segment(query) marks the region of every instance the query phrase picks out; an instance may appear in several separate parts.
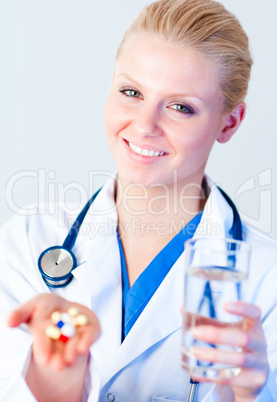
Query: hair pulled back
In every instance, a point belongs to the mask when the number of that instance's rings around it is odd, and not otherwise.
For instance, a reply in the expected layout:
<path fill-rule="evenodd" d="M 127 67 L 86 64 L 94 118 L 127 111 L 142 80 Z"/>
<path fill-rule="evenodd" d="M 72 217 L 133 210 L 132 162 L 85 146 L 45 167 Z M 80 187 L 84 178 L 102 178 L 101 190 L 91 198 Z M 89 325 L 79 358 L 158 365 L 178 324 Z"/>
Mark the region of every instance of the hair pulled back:
<path fill-rule="evenodd" d="M 153 35 L 162 38 L 176 46 L 189 48 L 198 52 L 210 61 L 215 68 L 219 87 L 224 97 L 224 111 L 230 111 L 246 96 L 252 63 L 252 59 L 249 50 L 248 38 L 237 18 L 219 3 L 213 0 L 158 0 L 145 7 L 134 21 L 125 34 L 117 52 L 118 58 L 128 40 L 134 36 Z"/>

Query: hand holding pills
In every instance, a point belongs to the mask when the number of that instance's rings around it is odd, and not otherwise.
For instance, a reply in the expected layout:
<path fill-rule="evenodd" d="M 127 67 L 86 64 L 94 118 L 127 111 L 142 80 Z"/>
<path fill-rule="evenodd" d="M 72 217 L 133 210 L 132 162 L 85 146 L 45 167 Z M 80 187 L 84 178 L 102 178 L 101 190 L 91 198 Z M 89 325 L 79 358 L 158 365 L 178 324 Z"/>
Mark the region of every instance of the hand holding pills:
<path fill-rule="evenodd" d="M 100 334 L 100 326 L 96 315 L 88 308 L 77 303 L 73 303 L 55 294 L 51 293 L 49 294 L 41 294 L 37 296 L 21 306 L 11 313 L 8 319 L 8 325 L 12 327 L 17 327 L 22 324 L 26 324 L 29 331 L 33 337 L 33 357 L 37 365 L 46 367 L 51 367 L 56 371 L 69 367 L 74 365 L 79 356 L 88 355 L 91 344 L 97 339 Z"/>

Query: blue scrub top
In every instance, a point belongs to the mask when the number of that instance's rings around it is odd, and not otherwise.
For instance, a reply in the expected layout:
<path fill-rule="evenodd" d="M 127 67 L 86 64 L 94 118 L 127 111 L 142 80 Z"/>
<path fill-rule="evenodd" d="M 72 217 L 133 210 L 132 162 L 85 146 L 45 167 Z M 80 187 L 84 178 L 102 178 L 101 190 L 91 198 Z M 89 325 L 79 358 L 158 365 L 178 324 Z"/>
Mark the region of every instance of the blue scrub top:
<path fill-rule="evenodd" d="M 140 275 L 130 289 L 126 263 L 122 245 L 118 232 L 117 231 L 117 236 L 121 260 L 122 280 L 122 342 L 127 335 L 143 310 L 171 268 L 183 252 L 184 250 L 184 242 L 189 239 L 192 238 L 201 219 L 203 211 L 201 211 L 162 249 Z"/>

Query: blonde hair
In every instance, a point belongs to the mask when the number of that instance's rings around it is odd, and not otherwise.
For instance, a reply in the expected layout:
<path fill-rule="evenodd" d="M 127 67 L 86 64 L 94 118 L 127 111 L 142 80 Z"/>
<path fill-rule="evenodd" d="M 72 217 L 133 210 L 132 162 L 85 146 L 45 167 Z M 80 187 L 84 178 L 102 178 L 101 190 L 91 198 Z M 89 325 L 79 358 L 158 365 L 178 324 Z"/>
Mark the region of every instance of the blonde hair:
<path fill-rule="evenodd" d="M 152 3 L 144 8 L 126 32 L 116 54 L 118 58 L 128 40 L 134 36 L 154 35 L 169 41 L 179 47 L 189 47 L 198 52 L 212 62 L 216 70 L 219 87 L 224 97 L 224 111 L 231 111 L 246 96 L 252 63 L 247 36 L 236 17 L 221 4 L 212 0 L 160 0 Z"/>

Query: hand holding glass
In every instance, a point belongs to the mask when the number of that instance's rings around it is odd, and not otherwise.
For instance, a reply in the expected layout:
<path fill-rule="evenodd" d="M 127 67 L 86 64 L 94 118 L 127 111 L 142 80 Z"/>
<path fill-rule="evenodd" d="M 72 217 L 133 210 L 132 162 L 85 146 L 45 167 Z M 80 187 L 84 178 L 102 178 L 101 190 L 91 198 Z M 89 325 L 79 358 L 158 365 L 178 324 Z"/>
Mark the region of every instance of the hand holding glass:
<path fill-rule="evenodd" d="M 221 238 L 201 238 L 188 240 L 185 244 L 186 262 L 184 309 L 182 357 L 182 366 L 189 371 L 191 376 L 209 379 L 226 378 L 239 374 L 241 368 L 219 363 L 212 363 L 207 361 L 197 360 L 192 351 L 193 347 L 215 348 L 227 351 L 233 351 L 234 347 L 218 344 L 210 344 L 206 342 L 197 340 L 193 337 L 192 330 L 198 326 L 211 326 L 229 328 L 243 328 L 244 323 L 242 318 L 226 311 L 224 307 L 226 303 L 244 301 L 244 293 L 248 272 L 250 253 L 250 248 L 245 242 Z"/>

